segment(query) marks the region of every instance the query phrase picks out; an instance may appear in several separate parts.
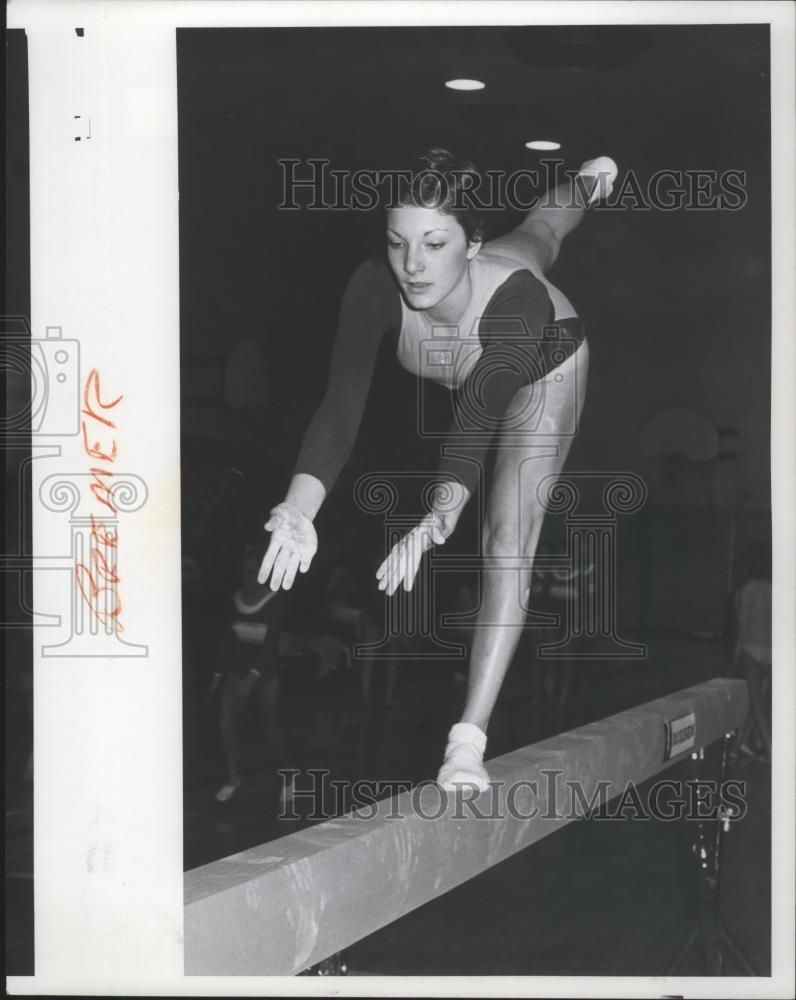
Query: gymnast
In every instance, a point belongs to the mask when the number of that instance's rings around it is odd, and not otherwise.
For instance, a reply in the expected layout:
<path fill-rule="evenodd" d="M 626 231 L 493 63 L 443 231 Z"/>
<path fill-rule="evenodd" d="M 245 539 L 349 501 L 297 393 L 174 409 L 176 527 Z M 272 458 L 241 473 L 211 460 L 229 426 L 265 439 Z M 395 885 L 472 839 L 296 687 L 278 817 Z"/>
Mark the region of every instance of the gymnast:
<path fill-rule="evenodd" d="M 428 512 L 391 550 L 377 572 L 378 587 L 391 596 L 399 586 L 411 590 L 423 553 L 449 539 L 482 473 L 488 448 L 494 449 L 494 469 L 485 498 L 481 553 L 489 561 L 482 571 L 482 598 L 471 648 L 466 700 L 461 719 L 450 731 L 437 781 L 447 791 L 468 783 L 484 791 L 489 779 L 483 761 L 489 719 L 524 626 L 534 556 L 545 512 L 542 481 L 561 474 L 585 397 L 589 348 L 573 304 L 544 277 L 557 258 L 563 238 L 580 222 L 586 206 L 609 195 L 618 170 L 607 156 L 585 162 L 577 175 L 547 194 L 508 235 L 483 244 L 483 217 L 463 194 L 480 178 L 474 165 L 434 148 L 420 155 L 411 185 L 387 212 L 386 253 L 365 261 L 354 273 L 343 296 L 326 393 L 307 430 L 286 498 L 271 511 L 265 529 L 272 534 L 257 578 L 274 590 L 291 588 L 297 572 L 307 572 L 318 545 L 313 520 L 355 443 L 380 343 L 388 336 L 399 364 L 418 377 L 434 379 L 453 392 L 455 418 L 443 451 Z M 422 350 L 434 331 L 440 350 Z"/>

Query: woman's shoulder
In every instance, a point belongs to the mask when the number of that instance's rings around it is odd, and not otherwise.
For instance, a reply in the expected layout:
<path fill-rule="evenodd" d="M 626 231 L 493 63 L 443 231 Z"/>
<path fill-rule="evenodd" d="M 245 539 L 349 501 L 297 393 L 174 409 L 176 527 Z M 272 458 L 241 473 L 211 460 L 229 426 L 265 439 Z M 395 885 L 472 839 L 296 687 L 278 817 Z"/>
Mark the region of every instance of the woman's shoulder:
<path fill-rule="evenodd" d="M 532 272 L 518 263 L 514 270 L 507 270 L 503 281 L 498 289 L 499 292 L 516 293 L 530 292 L 541 295 L 547 295 L 546 286 Z"/>
<path fill-rule="evenodd" d="M 362 262 L 354 271 L 347 286 L 344 298 L 344 307 L 348 316 L 358 318 L 368 334 L 372 333 L 370 326 L 376 317 L 390 329 L 400 325 L 401 310 L 400 294 L 383 255 L 375 255 Z"/>
<path fill-rule="evenodd" d="M 545 284 L 519 263 L 498 258 L 486 260 L 486 264 L 492 270 L 497 262 L 501 267 L 494 271 L 493 293 L 489 303 L 489 313 L 495 315 L 532 315 L 551 319 L 553 311 L 552 302 Z"/>
<path fill-rule="evenodd" d="M 359 286 L 370 289 L 378 293 L 395 295 L 399 294 L 384 256 L 380 254 L 376 254 L 361 262 L 354 271 L 350 280 L 349 284 Z"/>
<path fill-rule="evenodd" d="M 512 291 L 529 289 L 547 291 L 544 283 L 532 273 L 522 261 L 491 251 L 487 246 L 474 259 L 474 263 L 480 267 L 481 271 L 491 279 L 491 283 L 500 291 L 505 290 Z"/>

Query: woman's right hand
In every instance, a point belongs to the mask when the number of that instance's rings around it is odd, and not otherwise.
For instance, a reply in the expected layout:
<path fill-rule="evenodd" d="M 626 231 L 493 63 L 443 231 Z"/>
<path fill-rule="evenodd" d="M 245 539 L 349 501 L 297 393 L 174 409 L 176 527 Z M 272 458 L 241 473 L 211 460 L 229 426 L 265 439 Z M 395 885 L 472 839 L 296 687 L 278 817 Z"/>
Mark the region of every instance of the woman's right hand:
<path fill-rule="evenodd" d="M 265 584 L 270 579 L 270 586 L 273 591 L 290 589 L 299 570 L 306 573 L 317 550 L 317 537 L 312 520 L 295 505 L 284 501 L 271 510 L 269 519 L 264 526 L 272 535 L 257 577 L 259 584 Z"/>

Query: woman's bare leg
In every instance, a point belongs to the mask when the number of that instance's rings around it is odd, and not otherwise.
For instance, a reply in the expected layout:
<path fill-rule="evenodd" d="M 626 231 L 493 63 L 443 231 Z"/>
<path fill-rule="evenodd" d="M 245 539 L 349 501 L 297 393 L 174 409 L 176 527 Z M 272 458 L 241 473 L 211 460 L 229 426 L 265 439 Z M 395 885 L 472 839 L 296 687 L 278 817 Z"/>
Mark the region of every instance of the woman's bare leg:
<path fill-rule="evenodd" d="M 483 555 L 499 563 L 483 571 L 483 598 L 473 638 L 466 702 L 461 720 L 451 731 L 438 781 L 446 788 L 466 781 L 484 787 L 488 778 L 481 762 L 486 743 L 485 732 L 499 692 L 522 633 L 525 617 L 525 596 L 530 590 L 532 568 L 545 510 L 536 488 L 548 477 L 557 477 L 563 468 L 584 401 L 588 369 L 588 345 L 584 342 L 566 362 L 547 375 L 544 379 L 519 391 L 507 412 L 507 417 L 527 413 L 530 425 L 524 435 L 513 420 L 510 435 L 499 438 L 495 469 L 483 530 Z M 485 251 L 505 255 L 521 263 L 544 283 L 552 301 L 555 319 L 567 319 L 577 315 L 567 297 L 543 275 L 556 260 L 564 237 L 581 222 L 586 198 L 599 183 L 606 192 L 613 178 L 609 174 L 603 182 L 596 171 L 577 192 L 571 184 L 563 185 L 531 211 L 520 226 L 501 239 L 486 245 Z M 500 558 L 515 564 L 520 557 L 522 567 L 500 568 Z M 600 166 L 615 172 L 613 161 L 595 161 Z M 540 392 L 543 402 L 541 416 L 535 404 Z"/>
<path fill-rule="evenodd" d="M 588 373 L 588 345 L 584 341 L 569 359 L 539 382 L 519 390 L 506 413 L 509 417 L 527 413 L 530 425 L 524 434 L 513 420 L 511 431 L 498 439 L 495 469 L 483 529 L 483 555 L 498 564 L 483 571 L 483 596 L 472 645 L 466 702 L 461 720 L 451 731 L 438 781 L 446 788 L 469 782 L 485 788 L 488 776 L 481 762 L 486 741 L 485 732 L 509 665 L 519 642 L 525 620 L 525 596 L 530 590 L 532 569 L 545 512 L 544 499 L 536 490 L 546 480 L 551 483 L 562 471 L 583 406 Z M 510 234 L 486 245 L 484 251 L 504 255 L 519 262 L 545 284 L 553 304 L 555 320 L 577 316 L 571 301 L 543 275 L 558 257 L 562 241 L 581 221 L 589 197 L 608 194 L 616 174 L 616 165 L 606 157 L 584 164 L 576 184 L 564 184 L 542 200 Z M 541 391 L 542 415 L 535 403 Z M 500 568 L 500 559 L 511 565 Z"/>
<path fill-rule="evenodd" d="M 528 212 L 522 223 L 506 235 L 486 244 L 483 251 L 499 254 L 520 262 L 546 286 L 552 302 L 556 319 L 564 319 L 576 316 L 576 310 L 564 293 L 547 279 L 546 275 L 558 258 L 563 241 L 582 221 L 589 197 L 608 194 L 616 174 L 616 164 L 606 156 L 584 163 L 580 174 L 574 182 L 567 181 L 546 194 L 536 206 Z"/>
<path fill-rule="evenodd" d="M 570 359 L 545 377 L 539 384 L 519 391 L 506 415 L 519 414 L 525 407 L 538 426 L 528 429 L 524 446 L 516 441 L 517 430 L 510 431 L 510 439 L 497 442 L 498 454 L 483 532 L 484 556 L 513 559 L 521 554 L 527 561 L 522 570 L 488 570 L 484 575 L 484 597 L 473 642 L 467 700 L 462 720 L 485 728 L 510 661 L 520 637 L 525 618 L 522 598 L 530 589 L 532 566 L 545 513 L 537 493 L 537 486 L 548 476 L 557 477 L 564 465 L 584 400 L 588 373 L 588 345 L 584 342 Z M 576 316 L 575 309 L 563 293 L 543 276 L 557 259 L 564 238 L 582 221 L 588 196 L 606 191 L 615 176 L 615 164 L 606 158 L 584 163 L 584 171 L 575 184 L 565 183 L 544 197 L 515 230 L 484 249 L 505 250 L 544 280 L 553 301 L 556 320 Z M 531 402 L 535 393 L 541 392 L 544 400 L 541 417 Z"/>
<path fill-rule="evenodd" d="M 570 358 L 540 381 L 517 392 L 506 414 L 510 417 L 525 413 L 534 427 L 520 434 L 516 428 L 498 438 L 496 462 L 482 533 L 482 554 L 493 564 L 484 569 L 482 577 L 482 601 L 473 636 L 466 701 L 460 722 L 452 728 L 437 781 L 447 789 L 466 782 L 485 788 L 488 777 L 482 763 L 488 723 L 508 668 L 521 637 L 526 616 L 526 596 L 530 588 L 533 563 L 545 514 L 544 498 L 564 466 L 584 400 L 588 371 L 588 345 L 584 341 Z M 533 394 L 542 392 L 541 415 Z"/>
<path fill-rule="evenodd" d="M 578 419 L 585 392 L 588 370 L 588 345 L 584 342 L 571 357 L 537 384 L 521 390 L 515 397 L 509 412 L 523 405 L 533 414 L 535 407 L 528 405 L 534 392 L 545 392 L 543 410 L 538 431 L 523 435 L 525 442 L 500 440 L 483 531 L 483 553 L 490 561 L 503 559 L 514 565 L 521 556 L 522 568 L 489 568 L 483 572 L 483 598 L 473 638 L 467 694 L 462 720 L 485 731 L 505 675 L 521 636 L 526 616 L 524 597 L 530 587 L 533 563 L 544 517 L 544 489 L 538 496 L 537 487 L 548 477 L 557 477 L 563 468 L 572 440 L 572 418 Z M 566 433 L 555 433 L 563 427 Z"/>

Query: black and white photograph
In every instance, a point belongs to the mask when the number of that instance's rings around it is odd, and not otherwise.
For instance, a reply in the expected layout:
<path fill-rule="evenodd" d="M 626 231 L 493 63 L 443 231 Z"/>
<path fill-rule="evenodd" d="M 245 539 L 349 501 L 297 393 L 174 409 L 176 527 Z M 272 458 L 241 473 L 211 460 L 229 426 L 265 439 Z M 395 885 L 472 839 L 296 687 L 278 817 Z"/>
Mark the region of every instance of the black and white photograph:
<path fill-rule="evenodd" d="M 10 4 L 6 51 L 4 371 L 9 389 L 6 413 L 6 948 L 10 994 L 234 995 L 790 996 L 793 989 L 793 281 L 793 6 L 765 4 L 355 4 L 37 3 Z"/>

